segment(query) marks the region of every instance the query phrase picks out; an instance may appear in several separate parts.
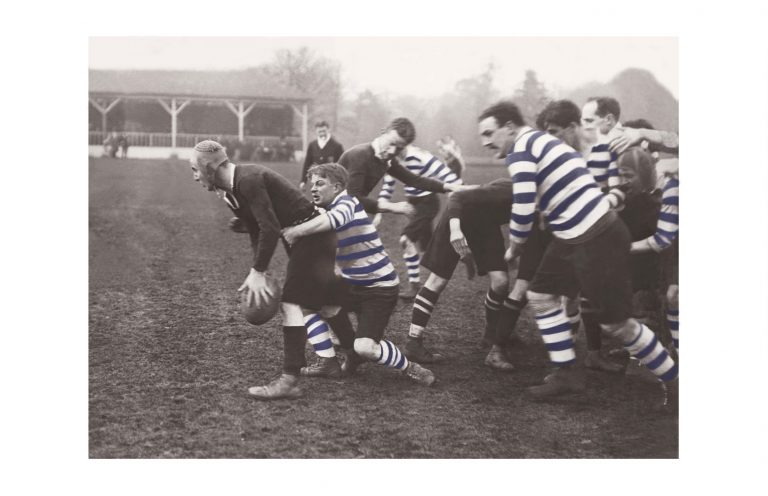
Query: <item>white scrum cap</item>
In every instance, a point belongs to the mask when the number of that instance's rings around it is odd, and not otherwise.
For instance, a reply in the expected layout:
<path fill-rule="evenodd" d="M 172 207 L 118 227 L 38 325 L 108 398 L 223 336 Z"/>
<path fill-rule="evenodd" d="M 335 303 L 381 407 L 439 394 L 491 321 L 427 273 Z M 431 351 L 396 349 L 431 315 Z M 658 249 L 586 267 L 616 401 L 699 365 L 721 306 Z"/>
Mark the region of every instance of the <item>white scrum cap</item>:
<path fill-rule="evenodd" d="M 223 162 L 228 159 L 225 149 L 220 143 L 212 140 L 204 140 L 195 145 L 194 149 L 195 155 L 200 158 L 198 160 L 208 167 L 213 167 L 214 169 Z"/>

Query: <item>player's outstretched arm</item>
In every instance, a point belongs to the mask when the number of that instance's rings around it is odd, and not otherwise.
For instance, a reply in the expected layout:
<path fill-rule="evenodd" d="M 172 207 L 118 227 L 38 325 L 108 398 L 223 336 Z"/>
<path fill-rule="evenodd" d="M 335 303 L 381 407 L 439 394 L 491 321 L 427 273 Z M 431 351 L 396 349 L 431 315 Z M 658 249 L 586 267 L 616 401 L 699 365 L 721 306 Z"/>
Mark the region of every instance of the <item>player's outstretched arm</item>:
<path fill-rule="evenodd" d="M 310 220 L 299 225 L 287 227 L 282 230 L 282 236 L 290 245 L 294 244 L 299 238 L 322 232 L 333 231 L 333 227 L 329 218 L 327 215 L 320 215 Z"/>
<path fill-rule="evenodd" d="M 467 191 L 478 188 L 480 185 L 471 185 L 452 183 L 446 183 L 444 186 L 446 191 L 451 192 L 458 192 Z"/>
<path fill-rule="evenodd" d="M 415 215 L 415 207 L 409 203 L 404 201 L 398 202 L 393 202 L 383 199 L 379 199 L 377 205 L 378 211 L 405 215 Z"/>
<path fill-rule="evenodd" d="M 673 132 L 649 129 L 622 128 L 616 131 L 616 136 L 609 142 L 609 149 L 617 154 L 623 153 L 628 147 L 636 145 L 645 140 L 657 145 L 663 151 L 676 154 L 679 150 L 679 138 L 677 134 Z"/>

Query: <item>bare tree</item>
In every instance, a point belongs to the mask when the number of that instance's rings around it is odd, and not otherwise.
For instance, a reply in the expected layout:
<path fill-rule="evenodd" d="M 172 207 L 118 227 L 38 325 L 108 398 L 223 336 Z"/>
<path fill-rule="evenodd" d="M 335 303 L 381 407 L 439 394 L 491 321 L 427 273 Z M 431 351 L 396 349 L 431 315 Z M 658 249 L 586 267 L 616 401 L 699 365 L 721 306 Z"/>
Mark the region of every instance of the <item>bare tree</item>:
<path fill-rule="evenodd" d="M 296 50 L 281 49 L 276 52 L 273 61 L 267 65 L 267 70 L 285 84 L 313 98 L 313 103 L 310 109 L 310 120 L 324 119 L 330 121 L 332 126 L 337 125 L 341 93 L 340 64 L 336 61 L 326 57 L 315 55 L 308 47 L 302 47 Z"/>

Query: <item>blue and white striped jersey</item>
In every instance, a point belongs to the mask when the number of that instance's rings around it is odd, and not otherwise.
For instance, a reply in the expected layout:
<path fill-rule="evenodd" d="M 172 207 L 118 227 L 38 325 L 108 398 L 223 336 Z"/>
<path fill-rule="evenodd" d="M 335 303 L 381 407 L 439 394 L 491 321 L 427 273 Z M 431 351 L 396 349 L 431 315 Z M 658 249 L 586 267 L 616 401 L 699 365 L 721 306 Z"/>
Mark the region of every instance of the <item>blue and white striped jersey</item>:
<path fill-rule="evenodd" d="M 662 201 L 657 224 L 656 231 L 653 236 L 648 238 L 649 244 L 654 251 L 659 252 L 670 246 L 677 236 L 679 229 L 679 180 L 673 176 L 664 176 L 664 184 L 662 188 Z"/>
<path fill-rule="evenodd" d="M 510 225 L 510 240 L 523 244 L 529 235 L 537 208 L 542 213 L 549 229 L 553 235 L 561 239 L 573 239 L 583 234 L 610 209 L 608 201 L 595 180 L 586 167 L 584 159 L 577 151 L 548 133 L 537 131 L 525 126 L 521 130 L 505 160 L 512 180 L 512 203 Z"/>
<path fill-rule="evenodd" d="M 611 188 L 619 185 L 619 172 L 617 162 L 617 155 L 609 150 L 609 143 L 598 143 L 591 148 L 587 159 L 587 167 L 597 183 L 602 188 Z"/>
<path fill-rule="evenodd" d="M 362 205 L 356 197 L 350 195 L 344 189 L 327 208 L 326 214 L 337 234 L 337 248 L 336 261 L 342 273 L 342 277 L 350 284 L 369 287 L 387 287 L 399 285 L 397 273 L 386 252 L 376 229 L 371 222 Z"/>
<path fill-rule="evenodd" d="M 408 145 L 405 151 L 405 158 L 402 164 L 411 172 L 416 175 L 436 179 L 446 183 L 462 184 L 462 180 L 444 163 L 428 151 L 412 145 Z M 378 197 L 380 199 L 390 200 L 394 192 L 395 183 L 395 179 L 388 174 L 384 176 L 382 187 Z M 433 193 L 409 186 L 404 189 L 406 197 L 424 197 Z"/>

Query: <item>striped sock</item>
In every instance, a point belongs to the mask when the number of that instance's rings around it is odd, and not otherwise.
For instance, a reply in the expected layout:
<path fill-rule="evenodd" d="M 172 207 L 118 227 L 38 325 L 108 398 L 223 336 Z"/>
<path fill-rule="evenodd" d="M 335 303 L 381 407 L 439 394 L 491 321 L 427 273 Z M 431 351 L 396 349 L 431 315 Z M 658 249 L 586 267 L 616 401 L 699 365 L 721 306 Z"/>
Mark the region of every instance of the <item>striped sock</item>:
<path fill-rule="evenodd" d="M 505 300 L 506 294 L 496 292 L 491 288 L 488 289 L 485 300 L 485 314 L 486 318 L 485 339 L 490 342 L 493 342 L 495 338 L 499 319 L 499 315 Z"/>
<path fill-rule="evenodd" d="M 380 355 L 376 362 L 387 367 L 394 368 L 400 370 L 405 370 L 408 366 L 409 362 L 403 353 L 399 350 L 395 344 L 387 340 L 382 339 L 379 343 L 380 349 Z"/>
<path fill-rule="evenodd" d="M 408 335 L 415 338 L 419 338 L 426 327 L 439 297 L 439 294 L 425 287 L 421 287 L 414 300 L 412 311 L 412 318 Z"/>
<path fill-rule="evenodd" d="M 670 331 L 674 347 L 676 351 L 679 351 L 679 309 L 667 309 L 667 321 Z"/>
<path fill-rule="evenodd" d="M 570 324 L 562 307 L 559 307 L 554 310 L 550 309 L 545 313 L 536 313 L 536 322 L 548 351 L 551 364 L 557 367 L 560 367 L 573 364 L 576 359 Z"/>
<path fill-rule="evenodd" d="M 305 327 L 307 332 L 307 338 L 317 355 L 328 358 L 336 356 L 330 334 L 330 330 L 326 322 L 316 313 L 312 313 L 304 316 Z"/>
<path fill-rule="evenodd" d="M 404 256 L 404 258 L 408 274 L 408 281 L 411 283 L 419 283 L 420 281 L 419 271 L 420 259 L 418 252 L 411 256 Z"/>
<path fill-rule="evenodd" d="M 625 348 L 634 357 L 636 358 L 660 379 L 663 381 L 670 381 L 676 379 L 679 371 L 677 366 L 661 343 L 657 340 L 656 334 L 643 324 L 637 323 L 635 330 L 637 334 L 631 342 L 623 344 Z"/>

